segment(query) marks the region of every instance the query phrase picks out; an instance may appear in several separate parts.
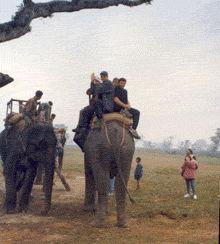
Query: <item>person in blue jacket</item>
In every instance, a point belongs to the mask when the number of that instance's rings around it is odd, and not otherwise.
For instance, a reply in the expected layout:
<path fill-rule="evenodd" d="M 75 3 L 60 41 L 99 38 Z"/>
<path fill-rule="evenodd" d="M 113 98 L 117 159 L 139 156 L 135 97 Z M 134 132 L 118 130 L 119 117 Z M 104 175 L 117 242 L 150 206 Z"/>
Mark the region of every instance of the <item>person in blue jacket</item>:
<path fill-rule="evenodd" d="M 136 160 L 137 165 L 136 166 L 134 174 L 134 179 L 137 180 L 137 190 L 136 188 L 137 192 L 140 188 L 140 182 L 139 182 L 143 175 L 143 167 L 140 162 L 141 162 L 141 158 L 139 157 L 137 157 Z"/>

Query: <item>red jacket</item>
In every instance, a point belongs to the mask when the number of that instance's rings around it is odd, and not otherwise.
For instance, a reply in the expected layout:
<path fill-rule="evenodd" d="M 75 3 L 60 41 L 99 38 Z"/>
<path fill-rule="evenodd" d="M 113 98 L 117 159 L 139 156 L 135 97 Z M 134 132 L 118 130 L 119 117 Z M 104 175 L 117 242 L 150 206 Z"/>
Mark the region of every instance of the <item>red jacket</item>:
<path fill-rule="evenodd" d="M 185 159 L 185 161 L 183 165 L 180 167 L 183 169 L 185 169 L 184 176 L 183 174 L 184 179 L 195 179 L 195 175 L 196 165 L 195 161 L 192 160 L 191 162 L 189 159 Z"/>

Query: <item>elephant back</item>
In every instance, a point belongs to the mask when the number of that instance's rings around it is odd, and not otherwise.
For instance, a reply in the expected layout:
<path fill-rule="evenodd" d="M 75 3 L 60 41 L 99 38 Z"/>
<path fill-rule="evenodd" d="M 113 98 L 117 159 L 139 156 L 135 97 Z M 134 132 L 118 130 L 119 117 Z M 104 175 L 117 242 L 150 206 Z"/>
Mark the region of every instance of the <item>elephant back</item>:
<path fill-rule="evenodd" d="M 103 114 L 102 124 L 102 128 L 106 122 L 107 123 L 111 121 L 114 121 L 121 125 L 123 125 L 127 128 L 129 128 L 132 124 L 133 123 L 131 119 L 126 117 L 126 116 L 120 113 L 116 112 L 112 113 Z M 91 124 L 92 124 L 91 127 L 97 122 L 97 118 L 96 116 L 92 119 Z"/>

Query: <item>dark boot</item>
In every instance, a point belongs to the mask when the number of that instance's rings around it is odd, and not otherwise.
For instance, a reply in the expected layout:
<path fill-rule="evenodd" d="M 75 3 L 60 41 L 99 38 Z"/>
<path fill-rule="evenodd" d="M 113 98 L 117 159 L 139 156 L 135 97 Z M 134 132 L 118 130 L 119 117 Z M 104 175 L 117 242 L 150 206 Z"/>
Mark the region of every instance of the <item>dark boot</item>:
<path fill-rule="evenodd" d="M 77 133 L 79 134 L 75 136 L 75 139 L 78 140 L 83 137 L 85 137 L 88 133 L 88 129 L 84 128 L 82 128 L 80 132 L 81 133 Z"/>
<path fill-rule="evenodd" d="M 85 128 L 84 128 L 80 131 L 82 132 L 77 134 L 76 132 L 74 139 L 73 140 L 81 149 L 83 153 L 84 151 L 84 146 L 89 130 Z"/>
<path fill-rule="evenodd" d="M 79 126 L 78 126 L 74 129 L 72 129 L 72 132 L 79 133 L 80 133 L 80 132 L 82 128 Z"/>

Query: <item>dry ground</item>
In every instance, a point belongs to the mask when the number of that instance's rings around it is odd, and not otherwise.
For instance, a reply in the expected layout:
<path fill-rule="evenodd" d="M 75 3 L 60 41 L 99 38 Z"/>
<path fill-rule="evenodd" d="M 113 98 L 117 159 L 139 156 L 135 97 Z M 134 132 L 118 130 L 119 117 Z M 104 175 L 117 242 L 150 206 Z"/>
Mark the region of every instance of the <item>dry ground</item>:
<path fill-rule="evenodd" d="M 6 215 L 3 208 L 4 188 L 4 178 L 0 175 L 0 243 L 14 244 L 25 243 L 105 243 L 138 243 L 142 244 L 149 243 L 218 243 L 218 199 L 213 198 L 216 203 L 216 208 L 209 214 L 195 217 L 198 205 L 201 204 L 199 194 L 196 202 L 190 199 L 186 203 L 182 196 L 185 192 L 185 185 L 180 189 L 171 189 L 172 195 L 160 193 L 154 193 L 159 189 L 164 187 L 163 180 L 158 182 L 158 186 L 153 183 L 156 177 L 161 177 L 161 172 L 169 177 L 169 172 L 179 169 L 180 164 L 176 163 L 169 164 L 166 159 L 160 157 L 153 154 L 146 156 L 144 152 L 136 152 L 136 155 L 141 156 L 146 177 L 141 181 L 141 188 L 139 192 L 135 192 L 135 183 L 131 174 L 129 185 L 129 190 L 136 203 L 132 205 L 128 200 L 127 207 L 128 217 L 131 225 L 128 228 L 122 229 L 115 226 L 116 222 L 115 201 L 114 196 L 110 196 L 110 213 L 107 220 L 106 227 L 99 229 L 91 227 L 91 222 L 93 221 L 95 213 L 90 213 L 82 211 L 84 192 L 83 156 L 79 150 L 73 156 L 73 149 L 67 148 L 64 160 L 65 167 L 63 173 L 72 190 L 67 192 L 58 177 L 55 175 L 55 183 L 53 191 L 52 208 L 47 217 L 39 216 L 44 196 L 42 192 L 41 186 L 35 186 L 32 193 L 31 212 L 11 215 Z M 220 165 L 201 165 L 199 169 L 201 170 L 219 171 Z M 179 203 L 181 208 L 173 207 L 172 203 L 174 199 L 180 197 Z M 132 165 L 132 174 L 136 165 Z M 146 199 L 146 189 L 148 195 Z"/>

